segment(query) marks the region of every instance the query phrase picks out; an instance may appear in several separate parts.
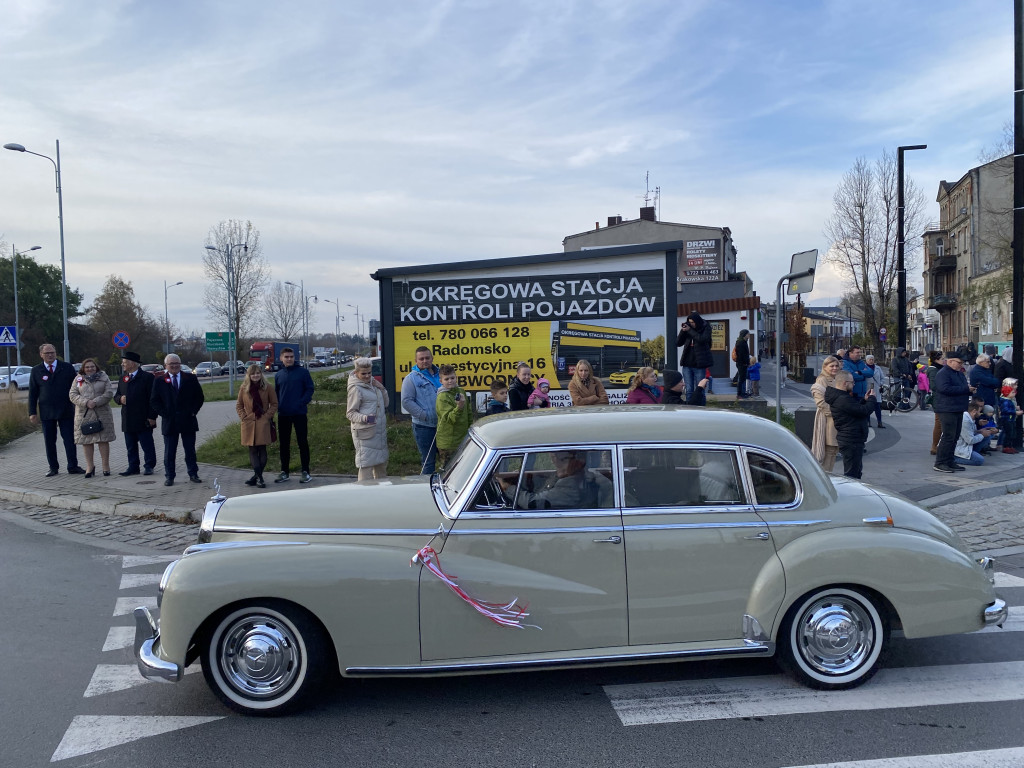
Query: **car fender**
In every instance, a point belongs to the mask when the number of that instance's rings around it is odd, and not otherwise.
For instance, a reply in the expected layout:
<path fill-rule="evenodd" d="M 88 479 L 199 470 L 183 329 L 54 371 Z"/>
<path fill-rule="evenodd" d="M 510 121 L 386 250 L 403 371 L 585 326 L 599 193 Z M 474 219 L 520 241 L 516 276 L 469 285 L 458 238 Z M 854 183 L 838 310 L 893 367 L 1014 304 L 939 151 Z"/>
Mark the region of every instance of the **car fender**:
<path fill-rule="evenodd" d="M 906 638 L 913 638 L 974 631 L 983 627 L 983 609 L 995 599 L 994 587 L 979 564 L 968 555 L 939 540 L 917 532 L 890 528 L 833 528 L 808 534 L 792 541 L 778 551 L 786 581 L 786 598 L 770 631 L 773 637 L 777 635 L 782 618 L 793 602 L 814 589 L 830 585 L 859 585 L 875 591 L 887 599 L 897 614 Z"/>
<path fill-rule="evenodd" d="M 409 566 L 415 548 L 357 543 L 347 544 L 245 542 L 243 546 L 214 547 L 189 554 L 175 563 L 161 598 L 159 655 L 164 660 L 183 665 L 188 651 L 205 621 L 229 605 L 252 600 L 270 598 L 288 601 L 304 608 L 324 625 L 333 643 L 341 666 L 419 663 L 418 610 L 417 588 L 420 568 Z"/>

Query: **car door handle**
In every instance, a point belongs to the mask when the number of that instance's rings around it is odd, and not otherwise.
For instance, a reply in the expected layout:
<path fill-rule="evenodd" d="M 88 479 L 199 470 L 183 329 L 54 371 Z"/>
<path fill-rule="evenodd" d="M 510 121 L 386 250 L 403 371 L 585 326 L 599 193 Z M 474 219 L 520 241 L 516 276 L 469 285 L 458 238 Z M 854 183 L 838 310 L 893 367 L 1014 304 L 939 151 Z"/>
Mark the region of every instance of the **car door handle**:
<path fill-rule="evenodd" d="M 593 543 L 613 543 L 617 544 L 621 543 L 622 539 L 620 536 L 611 536 L 604 539 L 595 539 Z"/>
<path fill-rule="evenodd" d="M 752 540 L 760 540 L 765 541 L 770 539 L 770 534 L 766 532 L 761 532 L 756 535 L 752 536 L 747 536 L 743 539 Z"/>

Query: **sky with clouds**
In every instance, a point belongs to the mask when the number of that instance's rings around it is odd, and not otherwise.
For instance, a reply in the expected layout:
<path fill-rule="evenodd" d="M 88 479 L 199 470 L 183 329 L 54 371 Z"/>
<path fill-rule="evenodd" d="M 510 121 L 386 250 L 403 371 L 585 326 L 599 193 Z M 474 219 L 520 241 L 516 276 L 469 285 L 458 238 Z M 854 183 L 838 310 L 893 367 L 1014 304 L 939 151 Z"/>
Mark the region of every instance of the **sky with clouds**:
<path fill-rule="evenodd" d="M 60 139 L 68 281 L 91 301 L 110 273 L 132 280 L 139 299 L 162 316 L 163 280 L 186 283 L 171 290 L 171 321 L 187 330 L 212 330 L 202 300 L 204 243 L 210 229 L 223 219 L 250 219 L 259 230 L 274 279 L 305 281 L 308 292 L 342 302 L 346 331 L 355 332 L 353 305 L 377 317 L 377 286 L 368 275 L 378 268 L 562 251 L 562 239 L 617 214 L 636 219 L 645 193 L 645 173 L 661 191 L 661 220 L 732 228 L 740 268 L 768 300 L 793 251 L 828 247 L 822 233 L 836 185 L 859 155 L 872 159 L 900 144 L 928 144 L 929 150 L 907 154 L 907 174 L 925 190 L 933 220 L 938 181 L 960 179 L 1012 118 L 1012 4 L 985 0 L 745 1 L 409 0 L 392 7 L 364 0 L 290 2 L 0 0 L 0 143 L 15 142 L 52 157 Z M 43 159 L 0 151 L 0 238 L 22 249 L 39 244 L 38 260 L 60 264 L 53 167 Z M 818 278 L 813 303 L 841 294 L 840 281 L 826 274 Z M 314 330 L 333 331 L 335 308 L 320 303 Z"/>

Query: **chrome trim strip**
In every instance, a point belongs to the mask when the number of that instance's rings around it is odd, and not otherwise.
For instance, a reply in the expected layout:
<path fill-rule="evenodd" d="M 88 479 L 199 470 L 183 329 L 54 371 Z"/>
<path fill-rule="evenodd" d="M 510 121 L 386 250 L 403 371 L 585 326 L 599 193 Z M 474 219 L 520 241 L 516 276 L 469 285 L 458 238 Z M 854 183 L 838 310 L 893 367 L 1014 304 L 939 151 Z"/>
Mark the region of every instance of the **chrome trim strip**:
<path fill-rule="evenodd" d="M 888 526 L 892 525 L 891 517 L 885 516 L 876 516 L 874 517 L 866 517 L 862 519 L 863 524 L 871 526 Z"/>
<path fill-rule="evenodd" d="M 260 541 L 237 541 L 219 542 L 193 545 L 184 550 L 183 557 L 214 550 L 273 546 L 287 546 L 308 545 L 308 542 L 296 541 Z"/>
<path fill-rule="evenodd" d="M 590 526 L 547 528 L 509 528 L 469 529 L 453 528 L 448 535 L 486 535 L 509 534 L 559 534 L 582 533 L 597 533 L 622 532 L 621 524 L 611 526 Z"/>
<path fill-rule="evenodd" d="M 997 598 L 993 603 L 985 608 L 983 612 L 983 619 L 986 626 L 994 624 L 1001 627 L 1006 620 L 1008 615 L 1008 606 L 1004 600 Z"/>
<path fill-rule="evenodd" d="M 733 646 L 722 648 L 629 654 L 610 656 L 569 657 L 558 659 L 550 659 L 439 664 L 427 664 L 416 666 L 372 667 L 346 667 L 346 674 L 371 676 L 430 674 L 441 672 L 504 670 L 558 666 L 588 665 L 675 658 L 688 659 L 716 656 L 771 656 L 775 649 L 774 643 L 755 643 L 745 639 L 743 647 Z"/>
<path fill-rule="evenodd" d="M 357 528 L 319 528 L 226 526 L 217 529 L 218 533 L 262 534 L 267 535 L 394 535 L 417 536 L 424 535 L 431 536 L 437 534 L 437 529 Z M 261 542 L 261 544 L 292 544 L 309 542 Z M 223 542 L 227 544 L 249 545 L 253 542 Z M 205 544 L 196 546 L 210 546 Z"/>
<path fill-rule="evenodd" d="M 647 524 L 627 525 L 623 526 L 625 531 L 667 530 L 680 529 L 711 529 L 734 528 L 765 528 L 766 524 L 761 520 L 750 522 L 723 522 L 717 523 L 713 522 L 705 523 Z"/>
<path fill-rule="evenodd" d="M 815 519 L 813 520 L 802 520 L 780 521 L 766 521 L 770 528 L 773 527 L 804 527 L 822 524 L 827 524 L 833 521 L 830 519 Z"/>
<path fill-rule="evenodd" d="M 622 510 L 623 517 L 638 516 L 681 515 L 734 514 L 753 514 L 753 507 L 748 504 L 734 504 L 724 505 L 701 505 L 674 507 L 630 507 Z"/>
<path fill-rule="evenodd" d="M 226 500 L 226 497 L 220 494 L 218 489 L 217 495 L 210 499 L 205 506 L 201 522 L 199 535 L 197 539 L 199 543 L 205 543 L 210 541 L 215 527 L 216 519 L 222 506 Z"/>
<path fill-rule="evenodd" d="M 161 607 L 163 595 L 168 583 L 171 573 L 175 567 L 182 560 L 178 559 L 171 562 L 165 569 L 158 584 L 157 607 Z"/>

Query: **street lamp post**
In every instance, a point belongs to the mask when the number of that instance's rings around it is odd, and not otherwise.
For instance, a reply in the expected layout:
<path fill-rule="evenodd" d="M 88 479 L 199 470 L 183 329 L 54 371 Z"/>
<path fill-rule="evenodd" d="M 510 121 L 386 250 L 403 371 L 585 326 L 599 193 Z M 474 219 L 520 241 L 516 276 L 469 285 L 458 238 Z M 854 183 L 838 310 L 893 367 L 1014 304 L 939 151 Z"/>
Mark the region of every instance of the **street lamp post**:
<path fill-rule="evenodd" d="M 303 341 L 303 357 L 308 360 L 308 300 L 311 299 L 318 303 L 318 298 L 316 295 L 306 296 L 304 292 L 304 280 L 300 280 L 300 285 L 290 281 L 285 281 L 285 285 L 290 285 L 294 287 L 300 287 L 300 295 L 302 303 Z"/>
<path fill-rule="evenodd" d="M 23 145 L 15 143 L 8 143 L 4 145 L 4 149 L 35 155 L 49 160 L 55 166 L 56 182 L 56 189 L 58 197 L 58 210 L 61 259 L 63 321 L 64 343 L 63 353 L 65 362 L 70 362 L 70 352 L 68 330 L 67 285 L 65 259 L 61 180 L 59 140 L 56 140 L 56 162 L 48 156 L 27 150 Z"/>
<path fill-rule="evenodd" d="M 897 247 L 897 276 L 898 280 L 897 293 L 898 305 L 897 309 L 898 337 L 897 346 L 907 348 L 906 292 L 907 288 L 904 255 L 904 222 L 905 214 L 904 191 L 904 152 L 909 151 L 926 149 L 928 145 L 910 145 L 897 147 L 898 161 L 898 190 L 897 212 L 898 216 Z"/>
<path fill-rule="evenodd" d="M 183 281 L 181 281 L 174 283 L 169 286 L 166 280 L 164 280 L 165 306 L 165 355 L 172 353 L 170 348 L 169 327 L 168 294 L 168 288 L 184 284 Z"/>
<path fill-rule="evenodd" d="M 228 243 L 224 251 L 213 245 L 204 246 L 208 250 L 226 254 L 226 260 L 228 291 L 228 335 L 229 341 L 235 334 L 235 323 L 237 316 L 237 301 L 233 265 L 233 249 L 239 247 L 248 248 L 247 243 L 235 244 Z M 234 383 L 236 374 L 235 363 L 237 356 L 237 336 L 234 340 L 235 346 L 230 350 L 229 369 L 229 396 L 233 396 Z"/>
<path fill-rule="evenodd" d="M 340 304 L 338 299 L 334 300 L 324 299 L 325 302 L 335 305 L 336 309 L 335 345 L 336 352 L 340 352 L 340 323 L 343 318 L 340 314 Z"/>
<path fill-rule="evenodd" d="M 347 304 L 348 307 L 355 309 L 357 332 L 357 336 L 361 336 L 361 332 L 360 319 L 361 316 L 359 310 L 358 305 Z"/>
<path fill-rule="evenodd" d="M 17 278 L 17 257 L 31 251 L 39 250 L 41 246 L 34 246 L 28 249 L 28 251 L 19 253 L 12 244 L 13 281 L 14 301 L 15 334 L 17 338 L 16 357 L 16 366 L 22 366 L 21 351 L 22 341 L 20 333 L 19 320 L 18 295 Z"/>

